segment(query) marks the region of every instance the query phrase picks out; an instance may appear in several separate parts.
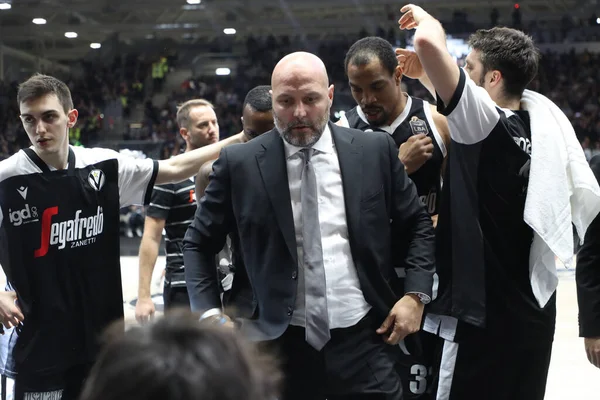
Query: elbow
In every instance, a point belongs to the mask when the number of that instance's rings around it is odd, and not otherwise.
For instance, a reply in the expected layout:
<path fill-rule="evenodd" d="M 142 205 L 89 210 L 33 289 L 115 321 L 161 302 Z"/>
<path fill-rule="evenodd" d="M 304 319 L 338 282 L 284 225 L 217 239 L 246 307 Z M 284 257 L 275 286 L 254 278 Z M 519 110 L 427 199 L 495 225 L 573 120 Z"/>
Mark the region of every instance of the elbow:
<path fill-rule="evenodd" d="M 415 51 L 419 57 L 421 59 L 429 54 L 434 53 L 437 49 L 437 45 L 433 39 L 433 38 L 426 34 L 420 34 L 417 32 L 414 37 L 414 45 Z"/>

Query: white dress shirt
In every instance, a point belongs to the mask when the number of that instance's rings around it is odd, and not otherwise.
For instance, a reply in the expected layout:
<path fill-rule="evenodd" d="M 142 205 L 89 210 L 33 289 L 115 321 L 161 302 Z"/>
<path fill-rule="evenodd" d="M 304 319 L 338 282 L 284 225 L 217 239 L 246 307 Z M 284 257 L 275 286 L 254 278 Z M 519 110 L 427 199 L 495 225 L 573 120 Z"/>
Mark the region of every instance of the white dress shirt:
<path fill-rule="evenodd" d="M 342 178 L 338 158 L 329 127 L 327 126 L 321 137 L 313 146 L 314 152 L 311 159 L 317 182 L 318 211 L 322 243 L 323 261 L 325 272 L 328 315 L 330 329 L 350 327 L 359 322 L 372 308 L 366 301 L 362 292 L 352 257 L 348 235 Z M 291 322 L 292 325 L 305 326 L 304 271 L 302 240 L 301 184 L 303 165 L 303 158 L 300 153 L 301 147 L 294 146 L 284 141 L 289 186 L 297 246 L 298 262 L 298 289 L 295 307 Z"/>

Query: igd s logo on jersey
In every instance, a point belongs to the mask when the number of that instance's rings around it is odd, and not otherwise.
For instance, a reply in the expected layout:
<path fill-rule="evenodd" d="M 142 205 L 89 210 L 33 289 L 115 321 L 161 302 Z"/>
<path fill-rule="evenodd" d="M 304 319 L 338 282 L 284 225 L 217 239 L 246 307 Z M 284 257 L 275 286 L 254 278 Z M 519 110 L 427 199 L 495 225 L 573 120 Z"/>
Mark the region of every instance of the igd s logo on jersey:
<path fill-rule="evenodd" d="M 81 216 L 82 210 L 77 210 L 74 218 L 65 221 L 52 223 L 52 217 L 59 214 L 59 207 L 55 206 L 44 210 L 42 214 L 41 233 L 41 239 L 40 248 L 34 251 L 35 258 L 43 257 L 48 253 L 50 246 L 57 246 L 60 251 L 68 245 L 72 248 L 84 246 L 95 243 L 96 237 L 103 232 L 103 208 L 98 205 L 96 214 L 89 216 Z"/>
<path fill-rule="evenodd" d="M 9 220 L 13 226 L 20 226 L 20 225 L 38 221 L 38 217 L 37 208 L 34 206 L 30 207 L 27 203 L 24 208 L 20 210 L 15 210 L 9 209 Z"/>

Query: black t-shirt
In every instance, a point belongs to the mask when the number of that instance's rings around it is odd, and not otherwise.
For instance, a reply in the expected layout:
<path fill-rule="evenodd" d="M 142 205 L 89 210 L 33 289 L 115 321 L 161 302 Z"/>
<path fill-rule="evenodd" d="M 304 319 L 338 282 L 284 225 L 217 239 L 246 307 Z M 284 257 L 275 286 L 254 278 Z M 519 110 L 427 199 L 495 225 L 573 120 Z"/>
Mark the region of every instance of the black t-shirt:
<path fill-rule="evenodd" d="M 184 181 L 172 184 L 160 185 L 155 186 L 152 195 L 150 203 L 146 210 L 146 215 L 152 217 L 165 220 L 166 264 L 167 271 L 170 275 L 171 281 L 171 286 L 185 286 L 182 241 L 189 225 L 192 221 L 196 210 L 195 185 L 193 180 L 189 179 Z"/>
<path fill-rule="evenodd" d="M 120 259 L 119 208 L 133 204 L 147 203 L 158 171 L 158 163 L 150 159 L 140 160 L 123 156 L 111 150 L 70 147 L 68 168 L 64 170 L 52 170 L 30 149 L 22 150 L 0 163 L 0 262 L 10 284 L 17 294 L 18 304 L 25 317 L 21 325 L 2 337 L 2 372 L 12 377 L 19 373 L 33 376 L 59 374 L 74 366 L 88 364 L 94 361 L 98 350 L 99 336 L 110 323 L 123 317 L 123 304 Z"/>
<path fill-rule="evenodd" d="M 341 121 L 344 126 L 365 131 L 381 131 L 389 133 L 398 147 L 405 142 L 413 135 L 423 133 L 431 137 L 434 147 L 433 155 L 423 166 L 409 176 L 416 186 L 420 198 L 426 207 L 429 214 L 434 215 L 438 214 L 441 191 L 441 178 L 440 174 L 446 151 L 442 137 L 439 133 L 432 117 L 430 104 L 423 100 L 408 95 L 405 109 L 390 126 L 380 127 L 374 127 L 369 124 L 358 106 L 345 113 Z"/>
<path fill-rule="evenodd" d="M 474 83 L 461 68 L 459 84 L 450 103 L 446 107 L 440 99 L 437 109 L 448 118 L 452 141 L 446 173 L 437 230 L 437 271 L 440 279 L 439 296 L 431 307 L 431 312 L 452 316 L 477 327 L 484 327 L 506 337 L 516 337 L 523 341 L 549 339 L 553 336 L 555 317 L 555 295 L 544 308 L 540 308 L 532 291 L 529 274 L 529 256 L 534 232 L 525 222 L 523 216 L 529 176 L 531 137 L 528 112 L 498 108 L 485 90 Z"/>

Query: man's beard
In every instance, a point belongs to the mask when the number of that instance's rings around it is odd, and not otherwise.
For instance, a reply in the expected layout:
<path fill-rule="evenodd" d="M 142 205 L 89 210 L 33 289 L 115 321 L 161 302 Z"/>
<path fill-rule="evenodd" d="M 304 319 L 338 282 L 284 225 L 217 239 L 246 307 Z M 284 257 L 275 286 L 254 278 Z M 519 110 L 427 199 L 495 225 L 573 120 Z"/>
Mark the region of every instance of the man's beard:
<path fill-rule="evenodd" d="M 389 116 L 389 114 L 381 107 L 375 106 L 377 107 L 370 107 L 366 106 L 365 108 L 361 107 L 361 109 L 365 115 L 366 116 L 369 111 L 373 111 L 378 112 L 382 115 L 376 120 L 370 120 L 367 116 L 367 121 L 369 125 L 375 127 L 379 127 L 384 126 L 388 124 Z"/>
<path fill-rule="evenodd" d="M 283 139 L 291 145 L 299 147 L 311 147 L 320 139 L 329 121 L 329 106 L 327 111 L 323 116 L 320 121 L 316 124 L 311 123 L 309 120 L 305 119 L 292 121 L 286 125 L 281 121 L 275 113 L 273 113 L 275 126 Z M 308 128 L 310 132 L 306 134 L 294 134 L 292 129 L 300 126 Z"/>

